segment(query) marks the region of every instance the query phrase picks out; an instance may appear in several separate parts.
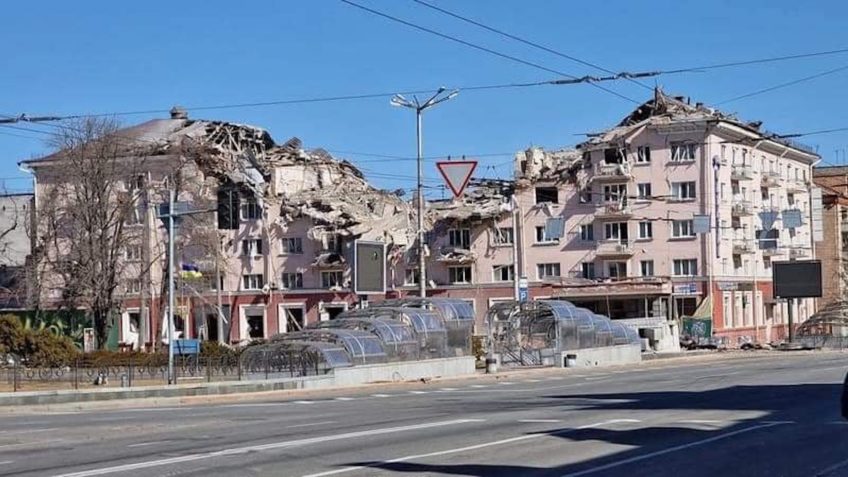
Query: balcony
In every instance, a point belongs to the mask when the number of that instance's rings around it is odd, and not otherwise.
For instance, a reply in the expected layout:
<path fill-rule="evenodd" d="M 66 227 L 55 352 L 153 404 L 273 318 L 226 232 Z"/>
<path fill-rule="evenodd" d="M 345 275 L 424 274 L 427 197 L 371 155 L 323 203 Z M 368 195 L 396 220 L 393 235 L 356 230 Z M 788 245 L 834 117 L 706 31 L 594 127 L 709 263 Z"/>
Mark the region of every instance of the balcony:
<path fill-rule="evenodd" d="M 734 239 L 732 243 L 733 250 L 733 254 L 751 254 L 755 252 L 755 249 L 753 241 L 745 239 Z"/>
<path fill-rule="evenodd" d="M 605 202 L 598 205 L 594 214 L 596 219 L 612 219 L 627 218 L 632 216 L 632 210 L 630 205 L 625 202 Z"/>
<path fill-rule="evenodd" d="M 810 257 L 810 250 L 805 248 L 791 248 L 789 251 L 789 256 L 790 260 L 795 259 L 804 259 Z"/>
<path fill-rule="evenodd" d="M 790 179 L 785 181 L 785 185 L 788 192 L 793 193 L 804 193 L 808 192 L 809 188 L 809 183 L 801 179 Z"/>
<path fill-rule="evenodd" d="M 596 248 L 596 257 L 630 257 L 634 255 L 635 251 L 633 245 L 626 241 L 614 240 L 597 241 Z"/>
<path fill-rule="evenodd" d="M 777 247 L 773 247 L 769 248 L 763 248 L 761 249 L 763 257 L 772 257 L 779 256 L 783 255 L 785 251 L 783 248 Z"/>
<path fill-rule="evenodd" d="M 466 264 L 475 262 L 477 257 L 475 253 L 468 249 L 452 246 L 445 246 L 440 248 L 436 260 L 439 262 L 454 264 Z"/>
<path fill-rule="evenodd" d="M 614 163 L 610 164 L 604 163 L 596 164 L 594 170 L 592 180 L 599 182 L 615 182 L 628 181 L 632 179 L 631 170 L 632 172 L 632 166 L 630 162 L 624 162 L 622 163 Z"/>
<path fill-rule="evenodd" d="M 771 170 L 769 171 L 763 171 L 761 174 L 761 180 L 762 186 L 767 187 L 779 187 L 783 183 L 783 179 L 779 172 Z"/>
<path fill-rule="evenodd" d="M 740 165 L 733 165 L 731 168 L 731 180 L 753 180 L 754 175 L 753 170 L 750 166 Z"/>
<path fill-rule="evenodd" d="M 741 217 L 752 216 L 754 212 L 752 203 L 749 201 L 737 198 L 734 198 L 732 203 L 731 214 L 734 217 Z"/>

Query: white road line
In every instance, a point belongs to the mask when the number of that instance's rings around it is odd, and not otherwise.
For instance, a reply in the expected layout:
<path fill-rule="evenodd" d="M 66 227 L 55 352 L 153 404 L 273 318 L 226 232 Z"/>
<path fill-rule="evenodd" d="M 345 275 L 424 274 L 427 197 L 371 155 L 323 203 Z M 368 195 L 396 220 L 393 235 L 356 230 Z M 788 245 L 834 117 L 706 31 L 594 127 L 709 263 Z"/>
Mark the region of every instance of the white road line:
<path fill-rule="evenodd" d="M 355 398 L 349 397 L 338 397 L 334 399 L 337 401 L 350 401 L 355 400 Z"/>
<path fill-rule="evenodd" d="M 409 391 L 410 394 L 414 394 L 419 395 L 427 394 L 430 392 L 426 391 Z"/>
<path fill-rule="evenodd" d="M 394 396 L 390 394 L 373 394 L 370 396 L 378 398 L 384 398 Z"/>
<path fill-rule="evenodd" d="M 487 385 L 482 385 L 476 384 L 478 385 L 470 385 L 471 388 L 485 388 L 489 386 Z"/>
<path fill-rule="evenodd" d="M 4 431 L 7 433 L 22 434 L 33 433 L 44 432 L 56 430 L 59 428 L 44 428 L 42 429 L 36 429 L 16 430 L 12 430 Z"/>
<path fill-rule="evenodd" d="M 286 428 L 299 428 L 306 427 L 323 425 L 336 423 L 338 421 L 323 421 L 321 422 L 310 423 L 300 424 L 296 425 L 286 426 Z"/>
<path fill-rule="evenodd" d="M 184 411 L 188 408 L 174 407 L 163 407 L 161 408 L 147 408 L 129 409 L 118 411 L 121 412 L 129 412 L 133 413 L 142 412 L 148 412 L 171 411 Z"/>
<path fill-rule="evenodd" d="M 265 407 L 273 407 L 285 405 L 290 404 L 287 402 L 278 402 L 274 403 L 254 403 L 232 404 L 216 406 L 214 407 L 225 408 L 242 408 Z"/>
<path fill-rule="evenodd" d="M 315 401 L 303 400 L 299 400 L 297 401 L 292 401 L 296 404 L 313 404 L 314 402 Z"/>
<path fill-rule="evenodd" d="M 630 458 L 591 468 L 586 470 L 573 473 L 565 474 L 560 477 L 577 477 L 596 473 L 640 461 L 698 446 L 714 442 L 745 433 L 776 426 L 783 423 L 773 422 L 753 426 L 722 434 L 702 440 L 667 448 L 662 450 Z"/>
<path fill-rule="evenodd" d="M 530 383 L 537 383 L 541 381 L 538 379 L 528 379 L 524 381 Z"/>
<path fill-rule="evenodd" d="M 37 445 L 63 441 L 63 439 L 54 439 L 50 440 L 38 441 L 26 443 L 0 445 L 0 449 L 8 449 L 16 447 L 27 446 L 35 446 Z"/>
<path fill-rule="evenodd" d="M 138 447 L 142 447 L 159 444 L 170 442 L 172 442 L 169 440 L 164 440 L 160 441 L 153 441 L 127 445 L 128 448 Z"/>
<path fill-rule="evenodd" d="M 687 424 L 718 424 L 726 422 L 734 422 L 734 421 L 712 420 L 691 419 L 693 420 L 684 420 L 678 421 L 678 423 Z"/>
<path fill-rule="evenodd" d="M 4 465 L 13 463 L 15 461 L 0 461 L 0 465 Z"/>
<path fill-rule="evenodd" d="M 441 388 L 441 391 L 445 391 L 449 392 L 452 391 L 456 391 L 457 389 L 458 388 L 446 387 L 445 388 Z"/>
<path fill-rule="evenodd" d="M 609 377 L 607 376 L 591 376 L 593 377 L 589 377 L 583 378 L 588 381 L 593 381 L 606 379 Z"/>
<path fill-rule="evenodd" d="M 848 425 L 848 421 L 830 421 L 832 422 L 828 422 L 828 424 L 833 425 Z"/>
<path fill-rule="evenodd" d="M 499 385 L 513 385 L 516 383 L 512 382 L 498 382 Z"/>
<path fill-rule="evenodd" d="M 425 458 L 464 452 L 490 447 L 539 438 L 554 435 L 563 435 L 576 430 L 589 429 L 606 425 L 625 422 L 629 423 L 642 421 L 631 419 L 618 419 L 599 422 L 575 428 L 562 430 L 555 433 L 545 433 L 531 434 L 485 443 L 473 445 L 461 448 L 456 448 L 424 454 L 406 456 L 378 463 L 378 464 L 391 463 L 396 463 Z M 309 474 L 301 477 L 322 477 L 366 469 L 368 466 L 352 466 L 319 473 Z"/>
<path fill-rule="evenodd" d="M 519 420 L 516 422 L 523 423 L 557 423 L 562 421 L 558 419 L 522 419 L 524 420 Z"/>
<path fill-rule="evenodd" d="M 848 460 L 844 460 L 825 469 L 817 473 L 814 477 L 825 477 L 831 475 L 835 471 L 848 466 Z"/>
<path fill-rule="evenodd" d="M 176 457 L 94 469 L 60 475 L 55 477 L 86 477 L 124 472 L 189 462 L 219 457 L 224 457 L 262 451 L 316 444 L 325 442 L 396 433 L 415 430 L 466 424 L 472 422 L 482 422 L 482 419 L 457 419 L 448 421 L 441 421 L 405 426 L 386 428 L 382 428 L 289 441 L 242 447 L 197 454 L 192 454 Z"/>

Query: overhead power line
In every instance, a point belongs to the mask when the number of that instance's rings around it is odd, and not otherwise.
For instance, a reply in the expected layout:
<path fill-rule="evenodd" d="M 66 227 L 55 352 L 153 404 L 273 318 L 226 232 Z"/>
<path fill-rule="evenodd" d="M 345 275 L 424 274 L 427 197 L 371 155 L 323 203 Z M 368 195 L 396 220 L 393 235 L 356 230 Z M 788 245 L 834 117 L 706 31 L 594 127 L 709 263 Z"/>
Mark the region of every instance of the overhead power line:
<path fill-rule="evenodd" d="M 472 19 L 421 0 L 412 0 L 423 6 L 470 24 L 477 26 L 486 30 L 555 55 L 586 66 L 615 75 L 615 72 L 603 67 L 562 52 L 493 27 Z M 652 87 L 639 82 L 632 78 L 624 78 L 633 83 L 649 90 L 653 89 Z"/>
<path fill-rule="evenodd" d="M 848 69 L 848 65 L 811 75 L 786 82 L 738 96 L 716 103 L 716 106 L 755 96 L 780 89 L 815 79 L 837 73 Z"/>
<path fill-rule="evenodd" d="M 419 25 L 354 2 L 350 0 L 339 0 L 344 3 L 367 12 L 433 35 L 443 38 L 483 52 L 544 71 L 577 80 L 576 76 L 549 68 L 534 62 L 529 61 L 483 46 Z M 609 89 L 591 82 L 587 82 L 592 86 L 625 100 L 638 104 L 640 102 Z"/>

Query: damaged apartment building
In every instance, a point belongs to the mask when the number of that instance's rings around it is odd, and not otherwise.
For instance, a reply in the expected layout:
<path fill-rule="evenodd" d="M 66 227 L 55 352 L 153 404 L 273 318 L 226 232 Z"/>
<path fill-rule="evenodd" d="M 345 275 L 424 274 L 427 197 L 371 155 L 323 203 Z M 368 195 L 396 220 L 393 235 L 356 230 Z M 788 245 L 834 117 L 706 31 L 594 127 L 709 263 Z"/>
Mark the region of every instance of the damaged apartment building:
<path fill-rule="evenodd" d="M 320 149 L 306 151 L 297 138 L 278 145 L 264 129 L 222 122 L 189 119 L 185 111 L 175 108 L 169 119 L 156 119 L 112 133 L 120 142 L 131 175 L 120 188 L 134 201 L 135 212 L 126 225 L 119 292 L 123 307 L 116 325 L 122 347 L 151 349 L 164 341 L 166 309 L 167 233 L 157 215 L 160 204 L 167 204 L 169 190 L 177 189 L 177 203 L 199 212 L 179 219 L 174 260 L 177 265 L 175 324 L 177 337 L 206 339 L 234 345 L 305 326 L 308 322 L 331 319 L 360 300 L 351 291 L 352 246 L 355 239 L 385 242 L 390 269 L 397 265 L 400 274 L 389 273 L 389 288 L 402 283 L 408 247 L 415 238 L 413 208 L 399 194 L 370 187 L 357 167 Z M 62 159 L 58 154 L 21 163 L 35 175 L 36 204 L 44 204 L 34 215 L 36 221 L 46 219 L 50 191 L 63 180 Z M 59 306 L 65 283 L 55 277 L 44 276 L 42 306 Z M 222 224 L 219 203 L 222 195 L 233 197 L 234 223 Z"/>
<path fill-rule="evenodd" d="M 786 334 L 787 303 L 773 299 L 771 261 L 813 258 L 811 190 L 812 167 L 820 158 L 807 147 L 777 138 L 753 123 L 657 90 L 653 98 L 635 109 L 615 127 L 591 136 L 574 149 L 551 151 L 534 148 L 516 154 L 514 182 L 478 182 L 463 200 L 436 202 L 429 207 L 433 228 L 430 273 L 434 293 L 471 300 L 478 310 L 514 296 L 514 276 L 527 278 L 531 299 L 560 297 L 615 319 L 629 319 L 635 327 L 664 330 L 646 335 L 670 342 L 675 328 L 666 324 L 685 316 L 712 317 L 714 334 L 733 344 L 749 340 L 765 342 L 781 339 Z M 813 299 L 796 300 L 794 311 L 800 322 L 814 312 Z"/>

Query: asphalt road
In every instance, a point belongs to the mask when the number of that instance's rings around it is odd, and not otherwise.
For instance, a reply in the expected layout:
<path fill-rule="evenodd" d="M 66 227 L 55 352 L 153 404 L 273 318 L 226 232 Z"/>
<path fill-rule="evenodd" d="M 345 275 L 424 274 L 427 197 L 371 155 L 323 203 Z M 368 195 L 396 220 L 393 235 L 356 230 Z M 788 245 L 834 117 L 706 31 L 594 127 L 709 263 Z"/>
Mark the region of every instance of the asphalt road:
<path fill-rule="evenodd" d="M 848 423 L 839 416 L 839 400 L 848 354 L 751 354 L 741 358 L 661 361 L 628 368 L 536 371 L 500 379 L 484 378 L 368 388 L 258 401 L 223 404 L 0 416 L 0 476 L 72 476 L 121 475 L 144 476 L 380 476 L 384 475 L 537 476 L 848 476 Z"/>

